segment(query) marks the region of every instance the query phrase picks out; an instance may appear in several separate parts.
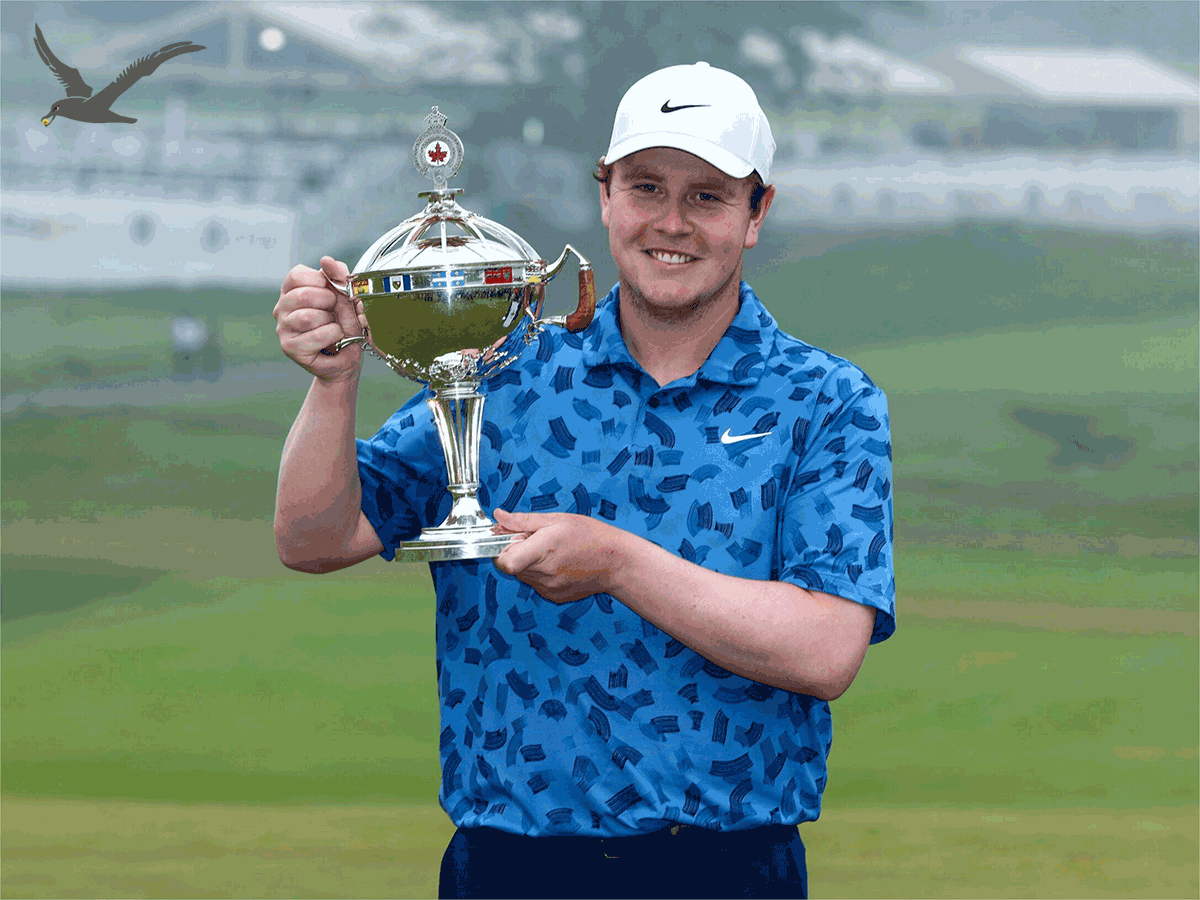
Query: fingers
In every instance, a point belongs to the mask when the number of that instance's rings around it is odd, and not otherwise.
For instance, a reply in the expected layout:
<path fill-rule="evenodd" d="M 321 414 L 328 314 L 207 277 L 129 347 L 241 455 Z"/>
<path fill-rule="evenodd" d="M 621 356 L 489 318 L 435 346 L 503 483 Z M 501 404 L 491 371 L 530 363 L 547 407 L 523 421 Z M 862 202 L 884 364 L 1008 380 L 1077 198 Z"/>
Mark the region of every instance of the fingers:
<path fill-rule="evenodd" d="M 360 335 L 363 330 L 363 323 L 359 313 L 360 305 L 331 286 L 326 279 L 326 274 L 343 284 L 349 279 L 349 271 L 344 263 L 327 256 L 322 258 L 320 270 L 299 265 L 290 270 L 284 280 L 273 314 L 277 321 L 276 330 L 283 353 L 319 378 L 348 375 L 361 364 L 361 346 L 355 345 L 334 356 L 323 355 L 321 351 L 345 337 Z"/>
<path fill-rule="evenodd" d="M 283 351 L 294 359 L 312 356 L 329 347 L 345 336 L 342 327 L 332 318 L 330 313 L 324 313 L 320 319 L 316 318 L 320 311 L 312 310 L 300 310 L 281 320 L 276 329 Z"/>
<path fill-rule="evenodd" d="M 320 270 L 311 268 L 307 266 L 298 264 L 288 272 L 281 287 L 281 295 L 285 294 L 294 288 L 305 286 L 327 287 L 327 284 Z"/>
<path fill-rule="evenodd" d="M 325 286 L 329 286 L 329 281 L 333 282 L 333 290 L 338 302 L 333 307 L 336 319 L 343 331 L 343 337 L 358 336 L 364 332 L 365 320 L 361 313 L 361 302 L 341 289 L 345 288 L 352 293 L 353 289 L 350 284 L 350 273 L 346 263 L 325 255 L 321 259 L 321 276 L 328 279 Z"/>
<path fill-rule="evenodd" d="M 281 296 L 275 307 L 274 316 L 278 319 L 295 311 L 308 309 L 323 310 L 331 313 L 337 308 L 338 296 L 336 292 L 324 285 L 323 280 L 321 285 L 310 285 L 293 287 Z"/>
<path fill-rule="evenodd" d="M 517 577 L 531 567 L 536 565 L 545 557 L 545 549 L 541 547 L 542 541 L 531 540 L 532 536 L 508 544 L 494 560 L 496 567 L 503 573 Z"/>
<path fill-rule="evenodd" d="M 547 551 L 544 540 L 538 539 L 537 531 L 552 523 L 553 514 L 533 513 L 512 513 L 498 507 L 494 511 L 494 517 L 503 532 L 523 535 L 520 539 L 508 545 L 495 560 L 497 567 L 504 573 L 516 576 L 545 559 Z"/>

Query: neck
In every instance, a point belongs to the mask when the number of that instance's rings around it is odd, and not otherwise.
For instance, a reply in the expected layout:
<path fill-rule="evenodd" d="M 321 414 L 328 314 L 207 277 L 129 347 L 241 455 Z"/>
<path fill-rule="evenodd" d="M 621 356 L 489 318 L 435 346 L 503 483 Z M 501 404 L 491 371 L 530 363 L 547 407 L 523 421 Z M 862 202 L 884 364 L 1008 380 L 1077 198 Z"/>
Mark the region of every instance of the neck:
<path fill-rule="evenodd" d="M 622 335 L 631 355 L 660 386 L 694 374 L 711 354 L 739 310 L 740 267 L 716 295 L 700 299 L 684 307 L 666 309 L 653 305 L 622 279 L 620 285 L 619 323 Z"/>

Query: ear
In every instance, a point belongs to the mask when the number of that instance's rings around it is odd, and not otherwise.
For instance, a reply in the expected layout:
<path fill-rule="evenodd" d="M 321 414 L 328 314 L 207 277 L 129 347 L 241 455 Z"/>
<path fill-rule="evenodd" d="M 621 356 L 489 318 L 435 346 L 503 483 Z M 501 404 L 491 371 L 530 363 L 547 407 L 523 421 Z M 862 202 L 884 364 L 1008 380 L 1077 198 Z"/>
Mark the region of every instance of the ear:
<path fill-rule="evenodd" d="M 757 213 L 751 216 L 749 222 L 744 243 L 744 249 L 750 249 L 757 244 L 760 230 L 766 219 L 768 211 L 773 201 L 776 192 L 774 185 L 767 187 L 759 205 Z"/>
<path fill-rule="evenodd" d="M 611 167 L 609 167 L 609 180 L 598 183 L 601 209 L 601 217 L 602 223 L 606 229 L 609 227 L 609 214 L 610 198 L 609 187 L 613 176 Z"/>

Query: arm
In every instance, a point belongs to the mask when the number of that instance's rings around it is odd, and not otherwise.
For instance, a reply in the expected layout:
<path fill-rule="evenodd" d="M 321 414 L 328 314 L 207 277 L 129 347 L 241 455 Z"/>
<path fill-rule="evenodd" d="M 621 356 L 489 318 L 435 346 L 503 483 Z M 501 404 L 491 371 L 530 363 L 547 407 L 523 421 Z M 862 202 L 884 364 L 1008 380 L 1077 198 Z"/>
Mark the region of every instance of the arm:
<path fill-rule="evenodd" d="M 274 525 L 277 548 L 281 561 L 290 568 L 320 574 L 351 566 L 383 551 L 383 547 L 373 527 L 361 510 L 361 486 L 358 473 L 354 432 L 358 374 L 348 381 L 328 383 L 315 377 L 303 406 L 287 437 L 280 465 Z"/>
<path fill-rule="evenodd" d="M 531 536 L 508 547 L 496 561 L 497 567 L 534 587 L 543 596 L 556 602 L 568 602 L 596 592 L 607 592 L 652 623 L 708 659 L 737 674 L 773 686 L 831 701 L 842 695 L 856 676 L 870 640 L 875 618 L 874 609 L 834 595 L 804 589 L 790 583 L 744 579 L 713 572 L 685 560 L 640 537 L 587 517 L 568 514 L 514 514 L 496 509 L 496 519 L 506 530 L 528 532 Z"/>
<path fill-rule="evenodd" d="M 362 352 L 360 346 L 349 347 L 334 357 L 319 352 L 346 334 L 360 333 L 356 312 L 346 299 L 328 288 L 322 273 L 299 265 L 286 278 L 274 312 L 282 351 L 315 376 L 305 401 L 285 443 L 280 466 L 274 526 L 279 559 L 290 568 L 313 573 L 325 573 L 356 564 L 380 552 L 384 547 L 361 509 L 361 486 L 358 473 L 354 428 Z M 344 281 L 348 274 L 344 265 L 326 257 L 321 264 L 337 279 Z"/>

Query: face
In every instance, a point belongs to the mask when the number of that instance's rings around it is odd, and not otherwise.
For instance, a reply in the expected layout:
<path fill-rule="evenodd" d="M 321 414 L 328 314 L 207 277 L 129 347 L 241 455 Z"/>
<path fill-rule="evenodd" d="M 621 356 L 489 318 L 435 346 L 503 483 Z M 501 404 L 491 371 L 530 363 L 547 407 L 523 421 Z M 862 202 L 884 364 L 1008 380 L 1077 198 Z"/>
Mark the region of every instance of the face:
<path fill-rule="evenodd" d="M 663 312 L 686 312 L 714 303 L 733 303 L 736 308 L 743 250 L 754 246 L 775 190 L 769 187 L 755 215 L 750 212 L 751 179 L 735 179 L 690 153 L 671 148 L 650 148 L 615 161 L 607 184 L 600 185 L 602 220 L 609 232 L 611 250 L 621 277 L 622 300 L 629 298 Z"/>

